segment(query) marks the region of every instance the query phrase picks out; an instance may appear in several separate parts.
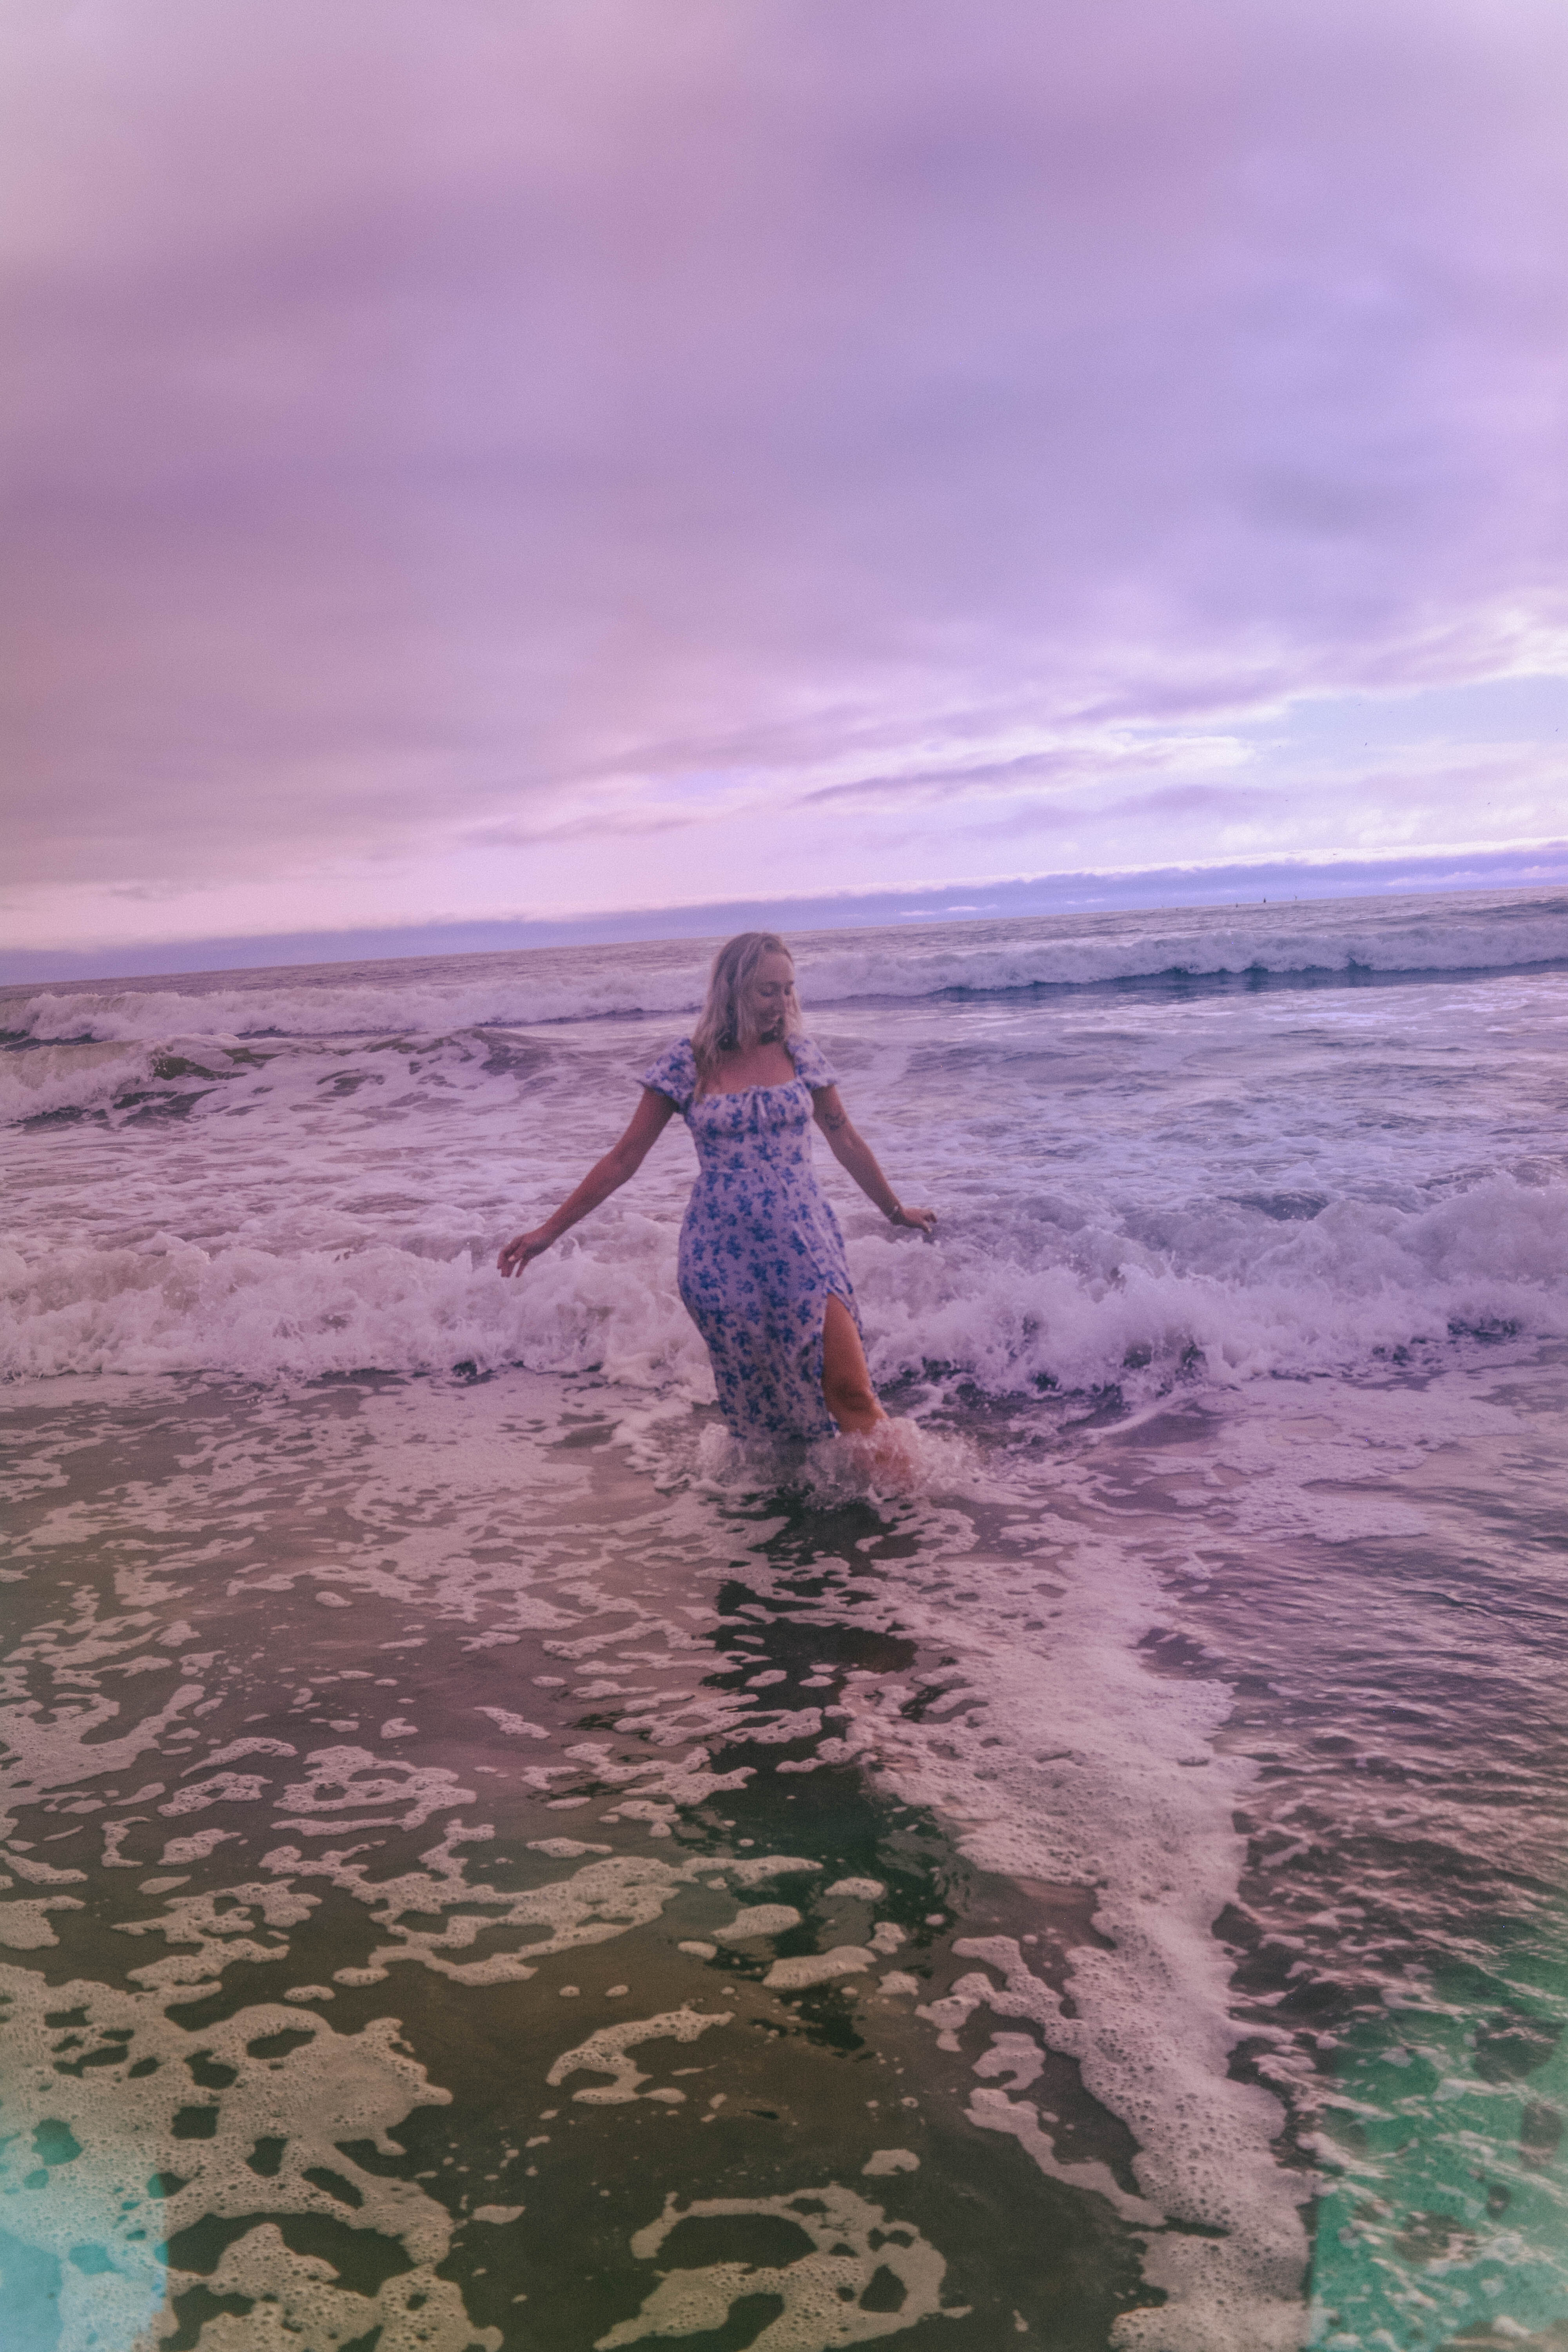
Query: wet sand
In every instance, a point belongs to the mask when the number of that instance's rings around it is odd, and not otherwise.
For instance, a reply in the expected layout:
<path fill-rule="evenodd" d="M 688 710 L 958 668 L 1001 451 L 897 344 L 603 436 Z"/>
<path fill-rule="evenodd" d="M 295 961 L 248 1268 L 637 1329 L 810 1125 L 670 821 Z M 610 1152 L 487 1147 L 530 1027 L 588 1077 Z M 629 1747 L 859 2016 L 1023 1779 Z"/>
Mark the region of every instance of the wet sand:
<path fill-rule="evenodd" d="M 1376 2338 L 1369 2305 L 1425 2294 L 1435 2346 L 1501 2308 L 1552 2313 L 1563 1933 L 1550 1877 L 1564 1748 L 1550 1706 L 1555 1589 L 1519 1562 L 1555 1544 L 1550 1434 L 1563 1370 L 1549 1355 L 1489 1372 L 1384 1382 L 1331 1428 L 1311 1386 L 1225 1414 L 1196 1394 L 1144 1415 L 1060 1410 L 1030 1444 L 971 1417 L 969 1491 L 900 1503 L 721 1490 L 694 1472 L 689 1414 L 674 1434 L 596 1381 L 335 1380 L 284 1391 L 209 1380 L 58 1381 L 12 1391 L 18 1539 L 5 1587 L 12 1886 L 0 1911 L 5 1954 L 4 2259 L 36 2342 L 243 2346 L 291 2313 L 310 2344 L 579 2348 L 680 2336 L 714 2347 L 870 2341 L 1200 2347 Z M 1009 1687 L 1008 1622 L 1028 1631 L 1029 1738 Z M 1340 1470 L 1346 1524 L 1336 1545 L 1324 1466 Z M 1292 1528 L 1292 1447 L 1313 1472 Z"/>

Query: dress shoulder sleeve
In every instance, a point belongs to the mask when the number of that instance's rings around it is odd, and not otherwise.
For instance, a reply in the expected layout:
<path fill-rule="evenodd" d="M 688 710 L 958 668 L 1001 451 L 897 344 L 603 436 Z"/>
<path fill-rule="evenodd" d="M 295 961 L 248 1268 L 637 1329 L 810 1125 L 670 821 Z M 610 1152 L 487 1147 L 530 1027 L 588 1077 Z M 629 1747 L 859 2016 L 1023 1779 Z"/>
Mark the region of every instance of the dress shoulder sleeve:
<path fill-rule="evenodd" d="M 641 1075 L 641 1085 L 668 1096 L 684 1115 L 689 1108 L 695 1093 L 697 1078 L 695 1059 L 689 1039 L 683 1039 L 668 1048 Z"/>
<path fill-rule="evenodd" d="M 813 1041 L 803 1036 L 791 1041 L 790 1048 L 797 1077 L 804 1080 L 815 1091 L 830 1087 L 837 1082 L 837 1072 Z"/>

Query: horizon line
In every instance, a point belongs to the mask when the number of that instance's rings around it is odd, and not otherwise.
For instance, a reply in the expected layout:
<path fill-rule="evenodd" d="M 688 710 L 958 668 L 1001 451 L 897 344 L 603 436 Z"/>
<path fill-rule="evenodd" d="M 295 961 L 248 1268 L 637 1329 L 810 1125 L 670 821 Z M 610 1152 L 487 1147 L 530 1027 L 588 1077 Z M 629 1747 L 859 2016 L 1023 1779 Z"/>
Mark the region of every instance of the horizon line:
<path fill-rule="evenodd" d="M 286 933 L 243 934 L 132 943 L 111 948 L 0 950 L 0 989 L 58 982 L 83 984 L 326 965 L 384 962 L 575 946 L 654 944 L 760 928 L 801 931 L 900 927 L 904 923 L 966 921 L 1270 903 L 1270 899 L 1436 896 L 1473 890 L 1568 886 L 1568 841 L 1517 849 L 1371 859 L 1274 860 L 1019 877 L 804 896 L 725 899 L 557 917 L 465 918 Z M 1261 895 L 1233 898 L 1238 887 Z"/>

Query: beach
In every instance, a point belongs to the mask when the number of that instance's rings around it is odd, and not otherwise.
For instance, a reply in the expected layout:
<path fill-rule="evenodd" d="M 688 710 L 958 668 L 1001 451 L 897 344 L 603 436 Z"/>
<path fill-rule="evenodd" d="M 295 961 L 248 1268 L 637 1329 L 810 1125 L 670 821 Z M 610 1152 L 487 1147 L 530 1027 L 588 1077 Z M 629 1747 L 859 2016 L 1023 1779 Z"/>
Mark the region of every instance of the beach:
<path fill-rule="evenodd" d="M 0 2074 L 0 2268 L 21 2347 L 572 2352 L 665 2339 L 785 2352 L 872 2341 L 1076 2352 L 1373 2352 L 1556 2344 L 1568 2323 L 1561 2125 L 1568 2096 L 1561 1421 L 1568 1398 L 1567 898 L 1518 890 L 819 932 L 795 941 L 806 1022 L 898 1191 L 941 1212 L 939 1244 L 889 1232 L 822 1152 L 884 1402 L 917 1426 L 915 1491 L 890 1492 L 836 1442 L 763 1457 L 728 1440 L 674 1272 L 691 1144 L 672 1128 L 631 1188 L 510 1286 L 495 1251 L 551 1208 L 630 1116 L 639 1072 L 691 1024 L 706 955 L 693 940 L 0 991 L 7 1519 Z"/>

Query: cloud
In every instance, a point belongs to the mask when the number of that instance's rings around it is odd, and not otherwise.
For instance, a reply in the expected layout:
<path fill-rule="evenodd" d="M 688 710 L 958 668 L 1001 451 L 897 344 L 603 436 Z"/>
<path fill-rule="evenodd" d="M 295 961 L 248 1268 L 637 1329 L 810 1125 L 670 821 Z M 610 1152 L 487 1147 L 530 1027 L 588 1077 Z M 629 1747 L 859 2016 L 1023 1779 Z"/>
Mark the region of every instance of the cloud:
<path fill-rule="evenodd" d="M 275 0 L 264 12 L 214 11 L 204 0 L 29 0 L 0 29 L 6 187 L 0 257 L 13 362 L 4 441 L 15 739 L 6 836 L 19 920 L 110 929 L 130 889 L 177 927 L 287 924 L 304 887 L 345 922 L 397 919 L 422 903 L 479 911 L 880 882 L 890 853 L 874 814 L 920 812 L 911 872 L 963 868 L 976 824 L 1044 825 L 1058 787 L 1101 829 L 1157 814 L 1157 857 L 1223 853 L 1236 728 L 1300 696 L 1463 682 L 1559 658 L 1565 635 L 1558 411 L 1565 162 L 1557 102 L 1568 22 L 1547 0 L 1259 10 L 1251 0 L 995 0 L 980 15 L 950 0 L 555 0 L 518 11 L 490 0 Z M 1139 765 L 1184 777 L 1157 808 L 1125 793 Z M 1348 786 L 1334 803 L 1345 850 L 1366 815 Z"/>

